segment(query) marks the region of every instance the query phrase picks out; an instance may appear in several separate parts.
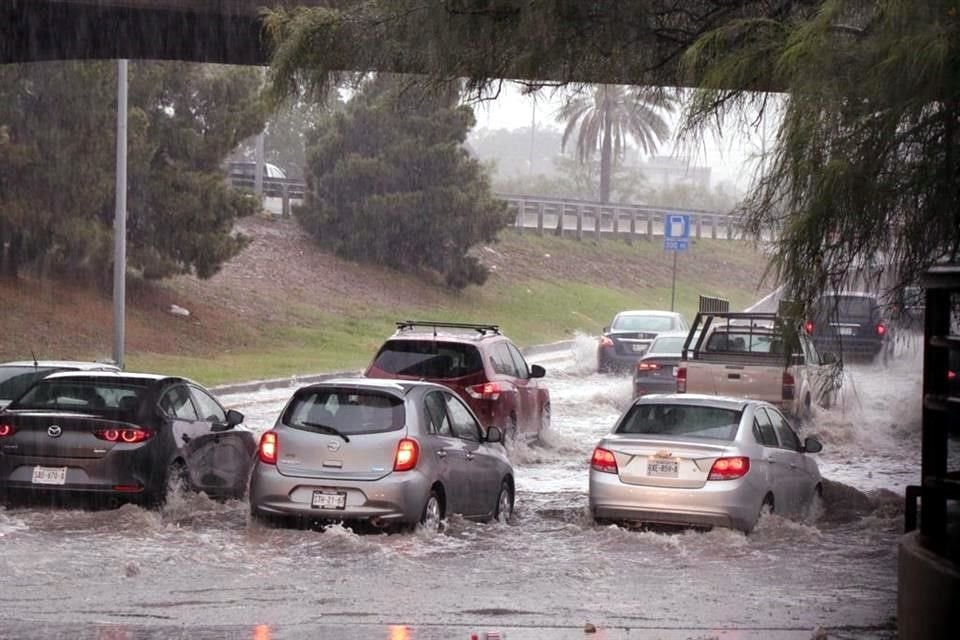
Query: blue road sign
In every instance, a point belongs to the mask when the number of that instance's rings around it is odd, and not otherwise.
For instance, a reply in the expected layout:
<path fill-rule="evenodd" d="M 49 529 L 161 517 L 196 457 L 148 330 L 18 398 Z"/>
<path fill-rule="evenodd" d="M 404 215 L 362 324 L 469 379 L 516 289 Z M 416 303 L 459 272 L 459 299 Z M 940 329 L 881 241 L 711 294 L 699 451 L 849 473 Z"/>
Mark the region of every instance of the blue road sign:
<path fill-rule="evenodd" d="M 690 225 L 690 215 L 686 214 L 670 214 L 665 216 L 664 235 L 664 250 L 673 251 L 687 251 L 689 247 Z"/>

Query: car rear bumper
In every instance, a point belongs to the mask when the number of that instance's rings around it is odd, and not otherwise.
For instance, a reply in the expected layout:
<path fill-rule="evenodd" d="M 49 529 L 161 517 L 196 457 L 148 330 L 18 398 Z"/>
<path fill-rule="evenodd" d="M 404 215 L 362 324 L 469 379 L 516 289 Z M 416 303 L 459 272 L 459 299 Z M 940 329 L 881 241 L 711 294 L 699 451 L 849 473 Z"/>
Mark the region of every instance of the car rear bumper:
<path fill-rule="evenodd" d="M 615 346 L 602 346 L 598 348 L 598 365 L 601 370 L 614 369 L 622 370 L 631 369 L 635 366 L 638 360 L 644 355 L 650 344 L 646 344 L 643 351 L 631 353 L 619 353 Z"/>
<path fill-rule="evenodd" d="M 164 478 L 155 474 L 154 466 L 149 463 L 151 456 L 143 449 L 126 451 L 113 451 L 101 458 L 62 458 L 21 456 L 0 454 L 0 495 L 38 496 L 73 495 L 89 494 L 94 495 L 122 495 L 134 499 L 138 495 L 143 495 Z M 38 466 L 53 469 L 66 468 L 66 473 L 63 484 L 42 484 L 33 481 L 34 471 Z"/>
<path fill-rule="evenodd" d="M 753 527 L 759 514 L 763 494 L 755 489 L 745 478 L 726 481 L 707 481 L 701 489 L 681 489 L 625 484 L 614 474 L 590 471 L 589 506 L 594 518 L 661 524 L 692 526 L 720 526 L 748 531 Z"/>
<path fill-rule="evenodd" d="M 838 337 L 832 336 L 820 336 L 814 338 L 814 344 L 818 351 L 823 352 L 832 352 L 841 354 L 875 355 L 881 351 L 883 344 L 883 340 L 879 338 Z"/>
<path fill-rule="evenodd" d="M 402 523 L 412 524 L 419 522 L 431 485 L 429 479 L 417 470 L 399 473 L 394 472 L 378 480 L 368 481 L 293 477 L 280 474 L 274 465 L 267 465 L 257 462 L 251 477 L 250 492 L 250 511 L 256 515 L 294 517 L 306 520 L 350 521 L 361 520 L 379 524 Z M 346 493 L 346 503 L 344 509 L 328 509 L 313 507 L 311 502 L 315 489 Z"/>
<path fill-rule="evenodd" d="M 634 398 L 651 394 L 669 394 L 676 393 L 676 382 L 675 378 L 666 378 L 660 379 L 652 378 L 634 378 L 633 386 L 634 390 Z"/>

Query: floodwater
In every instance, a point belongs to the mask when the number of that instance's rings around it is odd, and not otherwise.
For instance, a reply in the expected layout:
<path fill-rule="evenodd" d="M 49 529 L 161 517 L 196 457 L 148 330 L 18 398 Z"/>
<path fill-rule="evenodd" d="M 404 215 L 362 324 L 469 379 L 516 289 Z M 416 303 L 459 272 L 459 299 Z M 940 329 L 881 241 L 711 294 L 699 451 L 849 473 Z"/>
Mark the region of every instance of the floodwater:
<path fill-rule="evenodd" d="M 630 401 L 630 379 L 595 373 L 594 340 L 580 337 L 570 352 L 546 358 L 554 424 L 538 445 L 512 447 L 518 490 L 516 514 L 511 524 L 477 524 L 451 516 L 443 533 L 359 534 L 339 525 L 323 531 L 271 529 L 249 521 L 246 502 L 216 503 L 199 494 L 175 501 L 158 513 L 130 506 L 110 511 L 55 510 L 44 508 L 0 509 L 0 587 L 6 605 L 0 611 L 0 636 L 124 639 L 182 637 L 309 638 L 466 638 L 484 630 L 504 632 L 508 638 L 809 638 L 821 626 L 834 638 L 889 638 L 895 635 L 897 539 L 902 530 L 903 487 L 919 480 L 919 355 L 907 344 L 888 365 L 860 363 L 847 366 L 841 404 L 829 411 L 820 411 L 800 435 L 817 434 L 825 445 L 818 458 L 825 481 L 824 497 L 801 522 L 766 514 L 751 535 L 719 529 L 708 532 L 658 532 L 594 525 L 587 512 L 587 469 L 591 449 Z M 248 426 L 258 432 L 269 428 L 292 389 L 276 389 L 221 397 L 225 404 L 246 413 Z M 598 634 L 583 634 L 587 624 L 598 627 Z"/>

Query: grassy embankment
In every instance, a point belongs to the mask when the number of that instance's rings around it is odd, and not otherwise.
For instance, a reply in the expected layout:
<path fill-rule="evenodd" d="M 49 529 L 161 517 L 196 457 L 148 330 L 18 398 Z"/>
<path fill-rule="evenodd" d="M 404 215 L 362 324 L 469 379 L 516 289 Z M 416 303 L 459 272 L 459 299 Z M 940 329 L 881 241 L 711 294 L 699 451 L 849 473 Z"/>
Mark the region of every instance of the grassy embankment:
<path fill-rule="evenodd" d="M 320 299 L 303 299 L 302 293 L 291 294 L 283 313 L 272 319 L 245 318 L 228 313 L 187 323 L 157 310 L 171 291 L 169 284 L 139 297 L 128 307 L 127 369 L 186 375 L 206 384 L 363 368 L 399 319 L 442 319 L 496 323 L 521 346 L 571 338 L 579 332 L 596 336 L 617 311 L 629 308 L 670 308 L 670 259 L 657 242 L 638 241 L 632 245 L 610 240 L 597 244 L 550 237 L 518 236 L 508 232 L 483 259 L 497 266 L 487 284 L 457 294 L 415 283 L 427 293 L 403 303 L 361 297 L 334 311 Z M 7 358 L 30 356 L 19 345 L 39 345 L 43 357 L 95 358 L 110 354 L 110 298 L 48 283 L 40 297 L 21 286 L 2 283 L 0 295 L 36 315 L 13 325 L 12 344 L 1 345 L 0 352 Z M 763 294 L 756 288 L 766 260 L 747 243 L 702 240 L 680 257 L 677 284 L 677 308 L 692 319 L 699 293 L 728 297 L 737 309 Z M 280 273 L 268 282 L 244 284 L 247 296 L 267 295 L 283 301 L 284 274 Z M 374 280 L 362 283 L 367 289 L 411 286 L 412 277 L 379 270 Z M 195 300 L 175 298 L 187 306 L 203 306 L 203 293 Z"/>

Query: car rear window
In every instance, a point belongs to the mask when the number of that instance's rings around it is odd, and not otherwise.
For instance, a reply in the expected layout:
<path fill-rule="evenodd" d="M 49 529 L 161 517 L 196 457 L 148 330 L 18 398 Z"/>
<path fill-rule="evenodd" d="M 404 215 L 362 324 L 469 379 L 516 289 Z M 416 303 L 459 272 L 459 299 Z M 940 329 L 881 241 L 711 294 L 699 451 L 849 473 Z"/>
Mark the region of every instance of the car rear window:
<path fill-rule="evenodd" d="M 308 389 L 297 392 L 282 416 L 282 423 L 293 428 L 323 433 L 332 428 L 345 435 L 377 433 L 398 430 L 405 425 L 405 414 L 403 400 L 394 396 L 373 391 L 360 391 L 353 389 Z"/>
<path fill-rule="evenodd" d="M 681 352 L 686 337 L 671 337 L 669 338 L 659 338 L 654 341 L 647 353 L 648 354 L 663 354 L 661 353 L 678 354 Z"/>
<path fill-rule="evenodd" d="M 683 404 L 661 404 L 639 404 L 633 406 L 618 427 L 616 433 L 654 435 L 662 435 L 731 441 L 735 438 L 742 414 L 739 410 Z"/>
<path fill-rule="evenodd" d="M 480 353 L 475 345 L 431 340 L 392 340 L 386 342 L 377 355 L 371 367 L 388 373 L 435 380 L 458 378 L 484 371 Z"/>
<path fill-rule="evenodd" d="M 611 328 L 617 331 L 644 331 L 655 332 L 668 331 L 673 328 L 673 320 L 671 317 L 659 316 L 619 316 L 615 320 Z"/>
<path fill-rule="evenodd" d="M 836 317 L 842 319 L 870 319 L 877 305 L 876 301 L 872 298 L 861 296 L 829 296 L 820 299 L 817 306 L 818 312 L 821 316 Z"/>
<path fill-rule="evenodd" d="M 778 335 L 744 332 L 733 332 L 723 331 L 714 333 L 708 338 L 705 350 L 709 352 L 744 353 L 761 353 L 780 354 L 784 352 L 782 338 Z"/>
<path fill-rule="evenodd" d="M 34 382 L 62 369 L 52 367 L 14 366 L 0 367 L 0 399 L 7 400 L 15 399 L 22 395 Z"/>
<path fill-rule="evenodd" d="M 70 411 L 99 415 L 107 415 L 114 418 L 129 420 L 135 419 L 143 398 L 147 391 L 146 385 L 127 381 L 109 380 L 46 379 L 39 382 L 20 398 L 10 405 L 9 409 L 30 410 L 47 410 Z"/>

